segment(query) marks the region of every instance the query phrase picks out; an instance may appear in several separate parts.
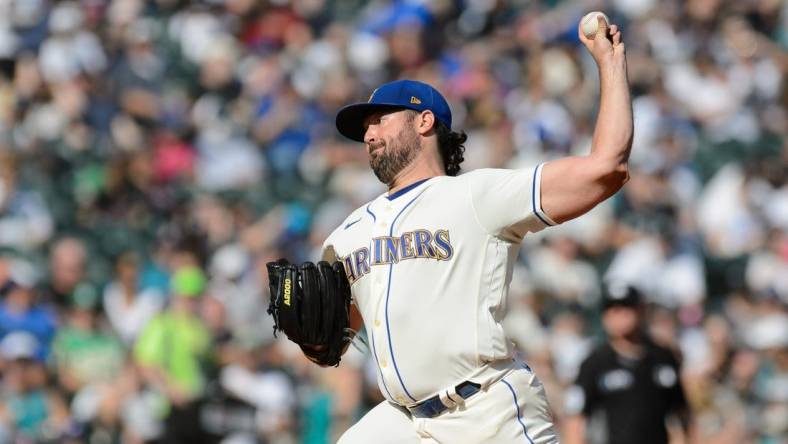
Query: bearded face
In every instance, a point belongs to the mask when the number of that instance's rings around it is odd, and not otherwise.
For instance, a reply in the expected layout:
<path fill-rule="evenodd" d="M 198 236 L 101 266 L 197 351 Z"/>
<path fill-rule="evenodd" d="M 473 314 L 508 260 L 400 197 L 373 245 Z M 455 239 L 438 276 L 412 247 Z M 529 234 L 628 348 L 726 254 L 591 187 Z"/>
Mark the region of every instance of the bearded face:
<path fill-rule="evenodd" d="M 413 120 L 408 118 L 397 134 L 392 138 L 368 144 L 368 148 L 370 159 L 370 165 L 377 178 L 384 184 L 391 184 L 396 176 L 408 165 L 413 161 L 421 148 L 419 137 L 415 129 L 408 123 Z"/>

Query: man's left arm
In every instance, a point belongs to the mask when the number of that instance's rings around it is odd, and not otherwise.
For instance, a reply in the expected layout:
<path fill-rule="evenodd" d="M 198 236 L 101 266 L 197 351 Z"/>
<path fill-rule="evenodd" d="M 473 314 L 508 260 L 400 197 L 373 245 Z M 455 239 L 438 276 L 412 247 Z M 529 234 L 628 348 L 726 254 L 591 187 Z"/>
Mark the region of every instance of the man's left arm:
<path fill-rule="evenodd" d="M 629 90 L 624 44 L 621 40 L 621 33 L 615 25 L 609 27 L 600 19 L 599 31 L 593 39 L 589 39 L 578 29 L 579 38 L 591 53 L 598 66 L 600 81 L 600 100 L 599 111 L 592 141 L 591 154 L 584 156 L 568 157 L 549 162 L 543 168 L 541 182 L 541 200 L 542 210 L 558 223 L 573 219 L 585 213 L 617 192 L 628 179 L 628 160 L 632 142 L 633 128 L 632 108 Z"/>

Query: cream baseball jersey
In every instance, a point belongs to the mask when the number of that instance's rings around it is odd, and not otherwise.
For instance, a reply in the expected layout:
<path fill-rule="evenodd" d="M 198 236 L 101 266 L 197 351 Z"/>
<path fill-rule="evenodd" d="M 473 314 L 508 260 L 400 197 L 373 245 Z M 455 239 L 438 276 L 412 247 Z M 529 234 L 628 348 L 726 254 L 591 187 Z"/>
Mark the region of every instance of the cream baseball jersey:
<path fill-rule="evenodd" d="M 513 266 L 523 238 L 528 232 L 536 232 L 554 223 L 542 210 L 540 204 L 541 165 L 534 168 L 513 170 L 491 169 L 476 170 L 456 177 L 440 176 L 418 182 L 390 195 L 384 194 L 356 210 L 328 237 L 323 246 L 323 259 L 342 261 L 351 284 L 352 297 L 364 320 L 372 353 L 378 368 L 378 384 L 385 398 L 402 405 L 412 405 L 462 381 L 478 377 L 488 368 L 488 363 L 512 356 L 512 344 L 506 337 L 501 323 L 506 309 L 506 297 Z"/>

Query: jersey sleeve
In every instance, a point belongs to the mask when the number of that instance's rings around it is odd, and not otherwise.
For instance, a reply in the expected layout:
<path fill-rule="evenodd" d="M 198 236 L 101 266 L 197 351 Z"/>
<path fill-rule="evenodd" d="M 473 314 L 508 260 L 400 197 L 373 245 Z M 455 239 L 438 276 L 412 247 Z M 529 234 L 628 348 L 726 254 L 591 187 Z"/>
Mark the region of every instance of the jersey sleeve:
<path fill-rule="evenodd" d="M 502 169 L 481 169 L 469 174 L 469 183 L 471 198 L 478 222 L 488 233 L 512 241 L 520 242 L 528 232 L 537 232 L 545 228 L 557 224 L 541 209 L 541 174 L 543 163 L 533 168 L 512 170 Z"/>

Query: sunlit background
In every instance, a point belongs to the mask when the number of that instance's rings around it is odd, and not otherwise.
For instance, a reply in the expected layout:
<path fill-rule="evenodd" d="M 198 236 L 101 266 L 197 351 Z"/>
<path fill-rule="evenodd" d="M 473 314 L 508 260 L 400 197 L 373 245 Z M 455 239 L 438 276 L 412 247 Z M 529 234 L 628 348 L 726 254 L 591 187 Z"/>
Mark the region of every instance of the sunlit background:
<path fill-rule="evenodd" d="M 682 377 L 691 409 L 696 443 L 788 443 L 788 87 L 788 3 L 778 0 L 451 1 L 255 0 L 0 0 L 0 442 L 152 443 L 175 431 L 195 442 L 319 444 L 331 442 L 381 399 L 367 350 L 352 350 L 335 370 L 309 364 L 291 342 L 273 336 L 264 263 L 284 255 L 292 261 L 317 260 L 322 240 L 355 208 L 385 190 L 369 170 L 363 148 L 339 136 L 332 123 L 338 106 L 365 99 L 378 84 L 401 77 L 434 84 L 450 101 L 455 127 L 469 133 L 464 171 L 485 167 L 519 168 L 589 149 L 598 99 L 597 69 L 575 34 L 578 21 L 587 11 L 602 10 L 624 31 L 636 121 L 631 180 L 615 197 L 580 219 L 526 238 L 510 292 L 510 331 L 523 356 L 545 383 L 559 431 L 564 417 L 564 394 L 593 343 L 601 339 L 599 300 L 607 281 L 628 282 L 647 294 L 652 338 L 682 356 Z"/>

